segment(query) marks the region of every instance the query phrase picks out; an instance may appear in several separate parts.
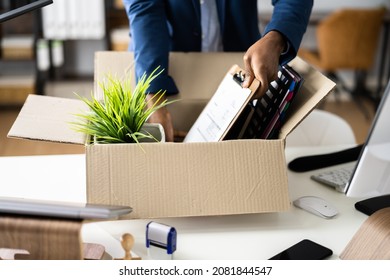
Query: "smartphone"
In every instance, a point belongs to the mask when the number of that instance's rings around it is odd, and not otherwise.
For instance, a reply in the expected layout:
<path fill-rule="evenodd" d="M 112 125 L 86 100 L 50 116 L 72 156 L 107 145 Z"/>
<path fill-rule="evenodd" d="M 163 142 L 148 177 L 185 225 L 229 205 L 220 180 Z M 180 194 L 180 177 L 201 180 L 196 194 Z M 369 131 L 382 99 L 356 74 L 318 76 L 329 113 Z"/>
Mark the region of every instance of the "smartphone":
<path fill-rule="evenodd" d="M 304 239 L 269 259 L 270 260 L 321 260 L 327 258 L 333 254 L 332 250 L 319 244 L 307 239 Z"/>

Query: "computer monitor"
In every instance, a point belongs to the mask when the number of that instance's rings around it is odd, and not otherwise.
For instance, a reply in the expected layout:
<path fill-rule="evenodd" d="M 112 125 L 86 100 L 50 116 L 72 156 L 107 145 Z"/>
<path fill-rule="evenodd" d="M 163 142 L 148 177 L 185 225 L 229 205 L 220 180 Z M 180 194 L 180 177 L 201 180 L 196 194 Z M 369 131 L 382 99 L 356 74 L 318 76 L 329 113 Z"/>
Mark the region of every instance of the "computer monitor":
<path fill-rule="evenodd" d="M 367 138 L 364 144 L 359 158 L 346 189 L 346 195 L 352 197 L 373 197 L 388 194 L 390 194 L 390 96 L 390 80 L 381 99 L 381 100 Z"/>
<path fill-rule="evenodd" d="M 0 10 L 0 23 L 4 22 L 11 19 L 26 13 L 40 8 L 53 3 L 53 1 L 51 0 L 33 0 L 28 3 L 27 2 L 27 1 L 22 1 L 23 4 L 20 5 L 16 7 L 11 6 L 12 8 Z"/>

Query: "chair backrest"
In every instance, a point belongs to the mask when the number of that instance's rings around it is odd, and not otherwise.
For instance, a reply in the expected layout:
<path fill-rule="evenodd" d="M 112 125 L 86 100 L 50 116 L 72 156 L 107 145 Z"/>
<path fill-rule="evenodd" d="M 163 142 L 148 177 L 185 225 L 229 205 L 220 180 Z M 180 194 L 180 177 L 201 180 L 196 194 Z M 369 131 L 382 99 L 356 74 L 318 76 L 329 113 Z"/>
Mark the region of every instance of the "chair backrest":
<path fill-rule="evenodd" d="M 390 207 L 384 208 L 375 212 L 370 216 L 367 219 L 361 226 L 347 245 L 341 254 L 339 258 L 346 260 L 390 260 Z"/>
<path fill-rule="evenodd" d="M 43 260 L 79 260 L 83 259 L 83 246 L 80 237 L 80 233 L 82 225 L 82 221 L 78 220 L 73 220 L 49 218 L 44 218 L 24 216 L 14 216 L 0 215 L 0 254 L 3 248 L 8 249 L 6 253 L 6 259 L 20 259 Z M 4 257 L 1 253 L 0 260 Z"/>
<path fill-rule="evenodd" d="M 339 69 L 356 69 L 369 70 L 372 66 L 377 48 L 382 24 L 386 10 L 383 8 L 377 8 L 373 9 L 344 9 L 336 11 L 320 22 L 316 32 L 321 63 L 327 71 L 332 71 Z"/>
<path fill-rule="evenodd" d="M 286 142 L 286 146 L 290 147 L 299 146 L 320 146 L 333 145 L 356 144 L 355 134 L 349 124 L 342 118 L 332 113 L 323 110 L 315 109 L 287 136 Z"/>

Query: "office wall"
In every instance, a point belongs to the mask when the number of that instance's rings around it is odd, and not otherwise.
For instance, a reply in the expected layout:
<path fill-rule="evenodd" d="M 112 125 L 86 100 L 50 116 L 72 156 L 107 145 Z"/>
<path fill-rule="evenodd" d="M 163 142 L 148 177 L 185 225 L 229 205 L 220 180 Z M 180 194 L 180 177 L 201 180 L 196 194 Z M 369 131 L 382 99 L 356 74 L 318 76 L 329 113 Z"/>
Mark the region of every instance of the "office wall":
<path fill-rule="evenodd" d="M 331 12 L 337 9 L 344 8 L 362 8 L 384 6 L 390 9 L 390 0 L 314 0 L 313 13 L 318 12 Z M 316 26 L 308 26 L 307 30 L 302 40 L 301 47 L 303 47 L 311 49 L 315 49 L 317 44 L 316 40 L 315 31 Z M 378 54 L 375 62 L 369 74 L 368 84 L 375 87 L 377 80 L 377 75 L 379 67 L 380 57 L 380 53 L 379 49 L 382 44 L 383 37 L 381 35 L 380 41 L 378 45 Z M 258 0 L 258 6 L 260 18 L 262 13 L 268 13 L 272 12 L 273 7 L 270 0 Z M 352 72 L 348 71 L 343 71 L 339 73 L 348 81 L 352 81 Z M 261 26 L 261 30 L 263 30 L 264 26 Z M 390 37 L 389 39 L 388 46 L 390 43 Z"/>
<path fill-rule="evenodd" d="M 383 5 L 389 8 L 390 8 L 390 0 L 337 0 L 318 0 L 314 1 L 314 10 L 332 10 L 337 8 L 352 7 L 370 7 Z"/>
<path fill-rule="evenodd" d="M 371 7 L 376 6 L 383 5 L 390 8 L 390 0 L 314 0 L 314 4 L 313 9 L 315 11 L 333 11 L 334 9 L 348 7 Z M 268 11 L 268 12 L 272 10 L 271 0 L 258 0 L 259 6 L 259 11 Z"/>
<path fill-rule="evenodd" d="M 93 52 L 105 48 L 104 41 L 100 40 L 87 40 L 85 41 L 75 41 L 68 44 L 68 46 L 66 55 L 68 59 L 68 64 L 66 67 L 66 72 L 73 72 L 73 74 L 88 75 L 93 75 Z M 383 5 L 390 9 L 390 0 L 315 0 L 314 3 L 313 11 L 332 11 L 338 8 L 347 7 L 371 7 Z M 313 48 L 316 46 L 315 33 L 315 27 L 309 27 L 302 41 L 302 46 Z M 259 13 L 272 11 L 273 7 L 270 0 L 258 0 L 259 5 Z"/>
<path fill-rule="evenodd" d="M 74 76 L 89 77 L 93 77 L 94 65 L 94 52 L 99 51 L 106 50 L 106 44 L 105 40 L 101 39 L 102 40 L 69 40 L 65 42 L 65 56 L 66 62 L 64 66 L 63 72 L 70 77 Z"/>

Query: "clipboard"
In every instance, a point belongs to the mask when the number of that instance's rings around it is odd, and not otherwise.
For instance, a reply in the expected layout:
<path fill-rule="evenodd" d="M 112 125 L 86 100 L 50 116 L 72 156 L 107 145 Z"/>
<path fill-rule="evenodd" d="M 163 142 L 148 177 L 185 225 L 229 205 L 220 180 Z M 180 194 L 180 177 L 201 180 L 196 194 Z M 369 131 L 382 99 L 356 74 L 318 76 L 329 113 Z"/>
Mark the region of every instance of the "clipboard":
<path fill-rule="evenodd" d="M 244 80 L 244 70 L 237 65 L 233 65 L 224 78 L 216 91 L 191 128 L 188 133 L 183 142 L 217 142 L 223 140 L 251 99 L 259 87 L 259 81 L 255 79 L 249 87 L 250 88 L 243 88 L 242 83 Z"/>

